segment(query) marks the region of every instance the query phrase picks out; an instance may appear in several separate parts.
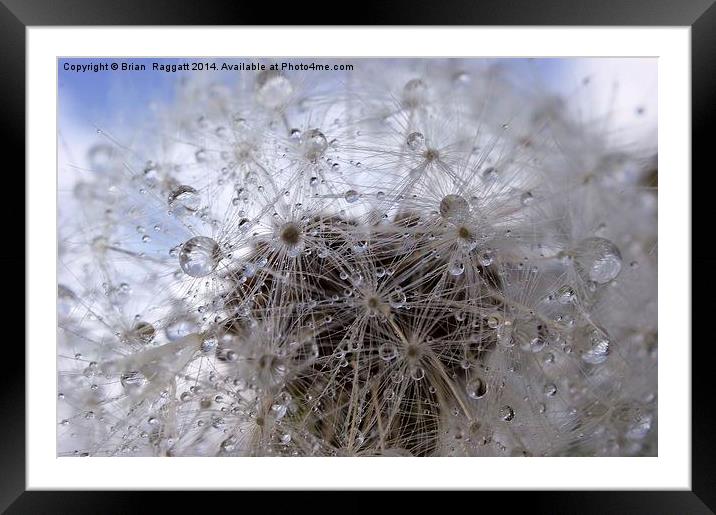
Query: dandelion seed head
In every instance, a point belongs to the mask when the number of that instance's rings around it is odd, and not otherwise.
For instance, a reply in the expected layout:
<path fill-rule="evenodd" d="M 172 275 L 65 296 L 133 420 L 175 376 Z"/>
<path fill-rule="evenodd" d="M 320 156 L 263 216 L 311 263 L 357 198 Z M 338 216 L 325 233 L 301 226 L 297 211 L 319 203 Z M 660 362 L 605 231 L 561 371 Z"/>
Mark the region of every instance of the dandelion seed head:
<path fill-rule="evenodd" d="M 103 132 L 87 152 L 84 173 L 67 189 L 73 217 L 61 227 L 59 297 L 58 446 L 62 455 L 133 456 L 502 456 L 655 455 L 657 418 L 656 243 L 655 161 L 648 146 L 615 140 L 603 117 L 591 120 L 575 99 L 534 90 L 497 67 L 438 61 L 400 61 L 376 74 L 370 64 L 347 80 L 317 80 L 271 70 L 243 76 L 231 85 L 189 79 L 150 125 L 150 136 L 125 144 Z"/>

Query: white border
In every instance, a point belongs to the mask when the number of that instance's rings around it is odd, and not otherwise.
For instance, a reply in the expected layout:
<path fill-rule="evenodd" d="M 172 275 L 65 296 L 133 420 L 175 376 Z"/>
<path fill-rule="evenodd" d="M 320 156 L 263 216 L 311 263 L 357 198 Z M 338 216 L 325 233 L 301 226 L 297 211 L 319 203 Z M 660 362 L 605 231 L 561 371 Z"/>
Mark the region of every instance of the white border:
<path fill-rule="evenodd" d="M 27 28 L 27 185 L 28 255 L 27 338 L 27 489 L 64 488 L 108 489 L 341 488 L 618 489 L 690 489 L 690 297 L 690 29 L 686 27 L 660 28 L 288 28 L 64 28 L 32 27 Z M 314 458 L 292 459 L 270 458 L 56 458 L 55 381 L 55 327 L 50 323 L 56 311 L 55 234 L 56 193 L 54 187 L 56 136 L 55 129 L 57 56 L 223 56 L 227 55 L 256 56 L 506 56 L 658 56 L 660 198 L 659 203 L 660 266 L 669 273 L 659 275 L 659 385 L 659 458 L 542 458 L 520 459 L 490 458 Z"/>

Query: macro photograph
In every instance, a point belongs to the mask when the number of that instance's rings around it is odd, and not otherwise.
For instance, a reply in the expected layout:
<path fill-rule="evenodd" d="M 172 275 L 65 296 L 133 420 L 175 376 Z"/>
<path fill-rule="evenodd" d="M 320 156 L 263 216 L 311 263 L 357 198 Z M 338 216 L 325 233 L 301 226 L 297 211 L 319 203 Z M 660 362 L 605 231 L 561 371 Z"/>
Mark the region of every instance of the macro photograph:
<path fill-rule="evenodd" d="M 57 58 L 57 457 L 658 457 L 657 58 L 317 58 L 309 57 Z"/>

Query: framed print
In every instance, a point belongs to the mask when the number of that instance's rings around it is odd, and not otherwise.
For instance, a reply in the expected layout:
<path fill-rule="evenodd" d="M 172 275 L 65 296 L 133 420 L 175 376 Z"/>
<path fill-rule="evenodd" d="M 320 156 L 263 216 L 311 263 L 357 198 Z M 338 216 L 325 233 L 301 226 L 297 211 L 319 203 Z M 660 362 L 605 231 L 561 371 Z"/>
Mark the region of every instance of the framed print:
<path fill-rule="evenodd" d="M 710 219 L 691 210 L 691 166 L 705 159 L 706 128 L 711 123 L 715 8 L 707 2 L 583 6 L 581 12 L 552 2 L 535 5 L 469 6 L 465 4 L 386 12 L 369 27 L 362 12 L 351 26 L 296 26 L 291 10 L 267 14 L 271 26 L 261 26 L 260 11 L 211 27 L 236 7 L 210 1 L 195 15 L 186 4 L 129 9 L 77 1 L 58 11 L 46 2 L 5 2 L 2 21 L 8 149 L 18 148 L 25 127 L 27 252 L 24 264 L 14 253 L 4 261 L 13 278 L 24 268 L 27 288 L 25 368 L 13 356 L 2 401 L 10 414 L 3 440 L 7 491 L 2 500 L 11 513 L 52 511 L 62 502 L 96 511 L 125 512 L 134 494 L 109 490 L 529 490 L 520 496 L 545 512 L 710 513 L 714 502 L 707 374 L 709 346 L 691 342 L 691 306 L 706 319 L 710 301 L 691 301 L 691 222 Z M 697 255 L 694 270 L 708 271 L 713 260 Z M 706 272 L 695 284 L 706 293 L 714 279 Z"/>

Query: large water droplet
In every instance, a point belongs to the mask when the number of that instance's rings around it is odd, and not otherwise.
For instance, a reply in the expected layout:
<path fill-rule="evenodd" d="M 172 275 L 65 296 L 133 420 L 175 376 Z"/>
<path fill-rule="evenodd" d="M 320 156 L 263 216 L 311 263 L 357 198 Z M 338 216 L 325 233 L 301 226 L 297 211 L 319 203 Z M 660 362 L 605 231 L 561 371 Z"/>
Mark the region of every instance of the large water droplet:
<path fill-rule="evenodd" d="M 69 288 L 62 284 L 58 284 L 57 297 L 57 305 L 58 315 L 64 317 L 69 316 L 76 306 L 77 300 L 76 294 Z"/>
<path fill-rule="evenodd" d="M 114 148 L 107 144 L 102 143 L 91 146 L 88 151 L 87 156 L 90 166 L 93 171 L 102 172 L 108 171 L 112 163 Z"/>
<path fill-rule="evenodd" d="M 469 397 L 473 399 L 480 399 L 486 394 L 487 390 L 487 385 L 482 379 L 478 378 L 473 378 L 467 383 L 466 387 L 466 391 Z"/>
<path fill-rule="evenodd" d="M 310 160 L 315 161 L 323 155 L 328 146 L 327 140 L 323 133 L 318 129 L 311 129 L 305 133 L 303 139 L 304 155 Z"/>
<path fill-rule="evenodd" d="M 354 203 L 358 200 L 359 196 L 358 192 L 354 190 L 349 190 L 345 192 L 344 196 L 345 200 L 349 203 Z"/>
<path fill-rule="evenodd" d="M 219 245 L 213 239 L 203 236 L 199 236 L 190 239 L 182 245 L 179 255 L 179 262 L 182 269 L 186 274 L 195 277 L 203 277 L 213 272 L 217 265 L 220 257 Z"/>
<path fill-rule="evenodd" d="M 271 109 L 279 108 L 285 105 L 289 100 L 293 92 L 293 87 L 289 79 L 279 71 L 273 70 L 266 70 L 261 72 L 257 76 L 255 85 L 256 91 L 256 98 L 259 104 Z"/>
<path fill-rule="evenodd" d="M 136 323 L 131 332 L 131 336 L 134 341 L 142 344 L 146 344 L 152 341 L 156 333 L 156 331 L 153 325 L 144 321 L 140 321 Z"/>
<path fill-rule="evenodd" d="M 622 257 L 618 248 L 610 241 L 606 239 L 597 237 L 592 237 L 581 241 L 574 251 L 574 261 L 576 269 L 585 279 L 593 281 L 599 284 L 604 284 L 612 280 L 617 277 L 621 270 L 622 264 Z"/>
<path fill-rule="evenodd" d="M 237 441 L 235 437 L 231 436 L 221 442 L 220 447 L 223 452 L 229 452 L 233 451 L 236 447 L 237 445 Z"/>
<path fill-rule="evenodd" d="M 402 94 L 402 99 L 405 106 L 409 108 L 414 108 L 426 103 L 428 95 L 428 89 L 426 84 L 420 79 L 412 79 L 405 84 Z"/>
<path fill-rule="evenodd" d="M 198 192 L 190 186 L 184 185 L 180 185 L 171 191 L 168 198 L 168 204 L 170 208 L 176 215 L 181 216 L 189 215 L 195 212 L 199 209 L 201 200 Z"/>
<path fill-rule="evenodd" d="M 406 142 L 408 147 L 409 148 L 414 151 L 418 151 L 422 149 L 425 139 L 423 134 L 419 132 L 413 132 L 408 135 Z"/>
<path fill-rule="evenodd" d="M 453 194 L 448 194 L 440 202 L 439 209 L 440 215 L 448 219 L 464 219 L 469 213 L 470 207 L 466 199 L 461 196 Z"/>
<path fill-rule="evenodd" d="M 584 362 L 595 365 L 603 363 L 606 361 L 610 353 L 610 349 L 611 341 L 600 331 L 595 329 L 588 334 L 588 348 L 581 356 Z"/>
<path fill-rule="evenodd" d="M 465 269 L 465 264 L 459 261 L 454 261 L 452 262 L 451 262 L 448 268 L 449 273 L 453 276 L 459 276 L 463 274 Z"/>
<path fill-rule="evenodd" d="M 190 321 L 186 319 L 179 319 L 171 322 L 165 327 L 165 333 L 168 340 L 172 341 L 176 341 L 182 338 L 195 331 L 195 325 Z"/>

